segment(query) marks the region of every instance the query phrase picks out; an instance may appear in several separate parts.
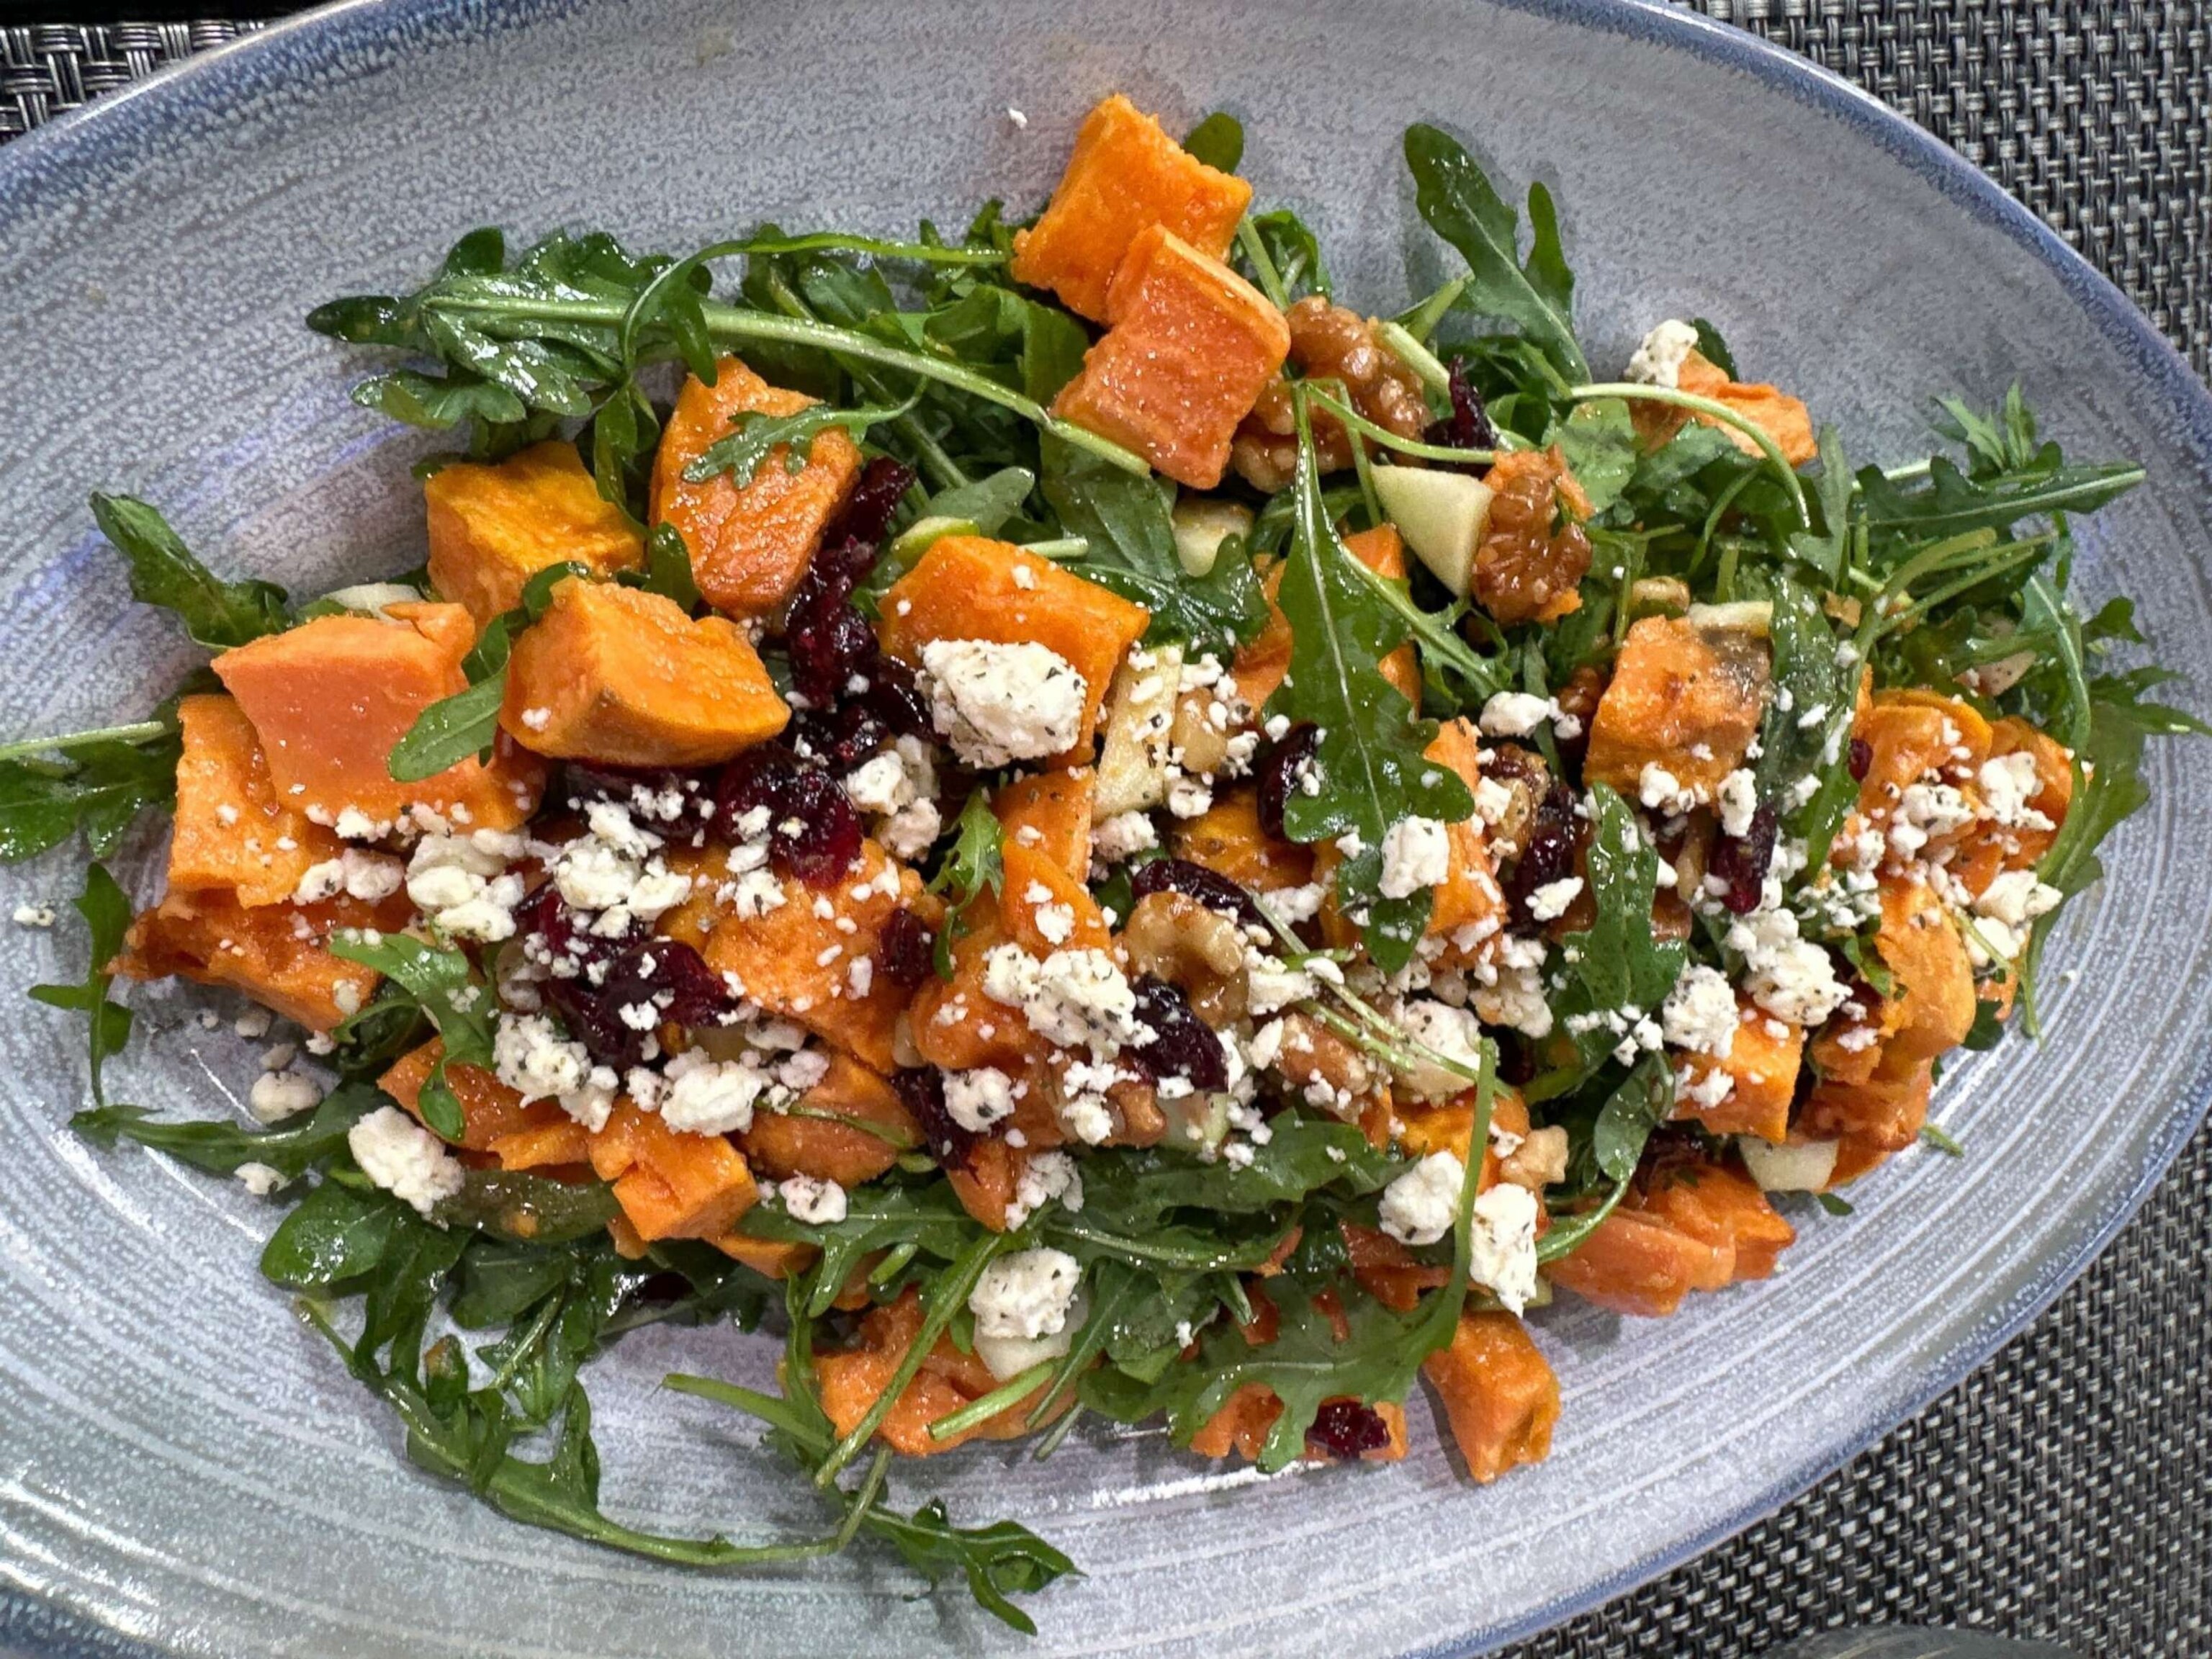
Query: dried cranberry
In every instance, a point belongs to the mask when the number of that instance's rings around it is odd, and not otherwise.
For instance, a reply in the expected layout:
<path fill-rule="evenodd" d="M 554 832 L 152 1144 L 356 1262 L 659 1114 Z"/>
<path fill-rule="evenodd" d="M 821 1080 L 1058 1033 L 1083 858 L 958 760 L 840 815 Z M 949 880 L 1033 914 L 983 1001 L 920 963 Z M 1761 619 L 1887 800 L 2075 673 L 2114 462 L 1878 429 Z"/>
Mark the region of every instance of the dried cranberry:
<path fill-rule="evenodd" d="M 793 746 L 802 759 L 813 761 L 840 775 L 849 772 L 874 753 L 893 733 L 864 702 L 846 702 L 833 710 L 811 709 L 794 720 L 788 734 Z"/>
<path fill-rule="evenodd" d="M 935 933 L 917 912 L 902 906 L 887 919 L 879 936 L 875 955 L 878 973 L 895 985 L 908 988 L 923 983 L 934 970 Z"/>
<path fill-rule="evenodd" d="M 1294 727 L 1269 752 L 1257 768 L 1257 811 L 1261 827 L 1267 835 L 1279 839 L 1285 838 L 1285 810 L 1292 793 L 1299 788 L 1301 777 L 1318 747 L 1319 728 L 1309 724 Z"/>
<path fill-rule="evenodd" d="M 920 690 L 913 668 L 896 659 L 879 654 L 866 671 L 870 684 L 862 699 L 868 709 L 895 734 L 927 736 L 932 730 L 930 705 Z"/>
<path fill-rule="evenodd" d="M 943 1073 L 935 1067 L 896 1070 L 890 1079 L 894 1091 L 921 1127 L 927 1147 L 942 1166 L 964 1168 L 969 1163 L 978 1135 L 954 1121 L 945 1103 Z"/>
<path fill-rule="evenodd" d="M 712 815 L 698 811 L 702 801 L 712 801 L 702 775 L 666 769 L 623 769 L 574 761 L 563 765 L 556 797 L 570 811 L 581 813 L 595 804 L 607 803 L 621 806 L 641 820 L 644 828 L 665 838 L 698 843 Z"/>
<path fill-rule="evenodd" d="M 901 500 L 915 480 L 912 470 L 889 456 L 872 459 L 830 527 L 826 539 L 850 539 L 879 544 Z"/>
<path fill-rule="evenodd" d="M 1367 1453 L 1384 1450 L 1392 1443 L 1389 1426 L 1377 1411 L 1356 1401 L 1342 1398 L 1322 1401 L 1305 1437 L 1310 1451 L 1343 1461 L 1352 1461 Z"/>
<path fill-rule="evenodd" d="M 633 921 L 620 936 L 603 936 L 583 927 L 579 914 L 564 902 L 556 884 L 548 880 L 528 896 L 517 912 L 517 932 L 535 959 L 551 967 L 556 978 L 584 974 L 594 965 L 611 959 L 642 931 L 642 925 Z"/>
<path fill-rule="evenodd" d="M 1865 739 L 1855 738 L 1850 743 L 1847 758 L 1848 772 L 1854 781 L 1863 781 L 1870 769 L 1873 758 L 1873 746 Z"/>
<path fill-rule="evenodd" d="M 1524 836 L 1522 851 L 1504 885 L 1516 914 L 1524 921 L 1534 921 L 1528 912 L 1529 897 L 1540 888 L 1566 878 L 1574 873 L 1576 843 L 1573 793 L 1564 784 L 1554 782 L 1546 793 Z"/>
<path fill-rule="evenodd" d="M 836 780 L 782 744 L 758 744 L 723 768 L 715 793 L 717 815 L 726 834 L 741 837 L 740 822 L 756 808 L 766 811 L 770 861 L 780 873 L 818 885 L 827 884 L 849 871 L 860 855 L 863 836 L 860 817 Z"/>
<path fill-rule="evenodd" d="M 1470 383 L 1464 358 L 1455 358 L 1449 372 L 1449 393 L 1453 412 L 1449 419 L 1431 424 L 1425 435 L 1427 443 L 1462 449 L 1495 451 L 1498 438 L 1480 394 Z"/>
<path fill-rule="evenodd" d="M 1771 804 L 1759 805 L 1745 834 L 1740 837 L 1723 835 L 1716 839 L 1708 863 L 1708 874 L 1724 884 L 1720 902 L 1732 914 L 1743 915 L 1759 908 L 1778 833 L 1778 817 Z"/>
<path fill-rule="evenodd" d="M 1139 900 L 1158 892 L 1173 890 L 1193 899 L 1206 908 L 1254 922 L 1261 921 L 1259 914 L 1249 893 L 1235 881 L 1202 865 L 1176 858 L 1162 856 L 1133 866 L 1131 879 L 1132 896 Z"/>
<path fill-rule="evenodd" d="M 842 603 L 793 628 L 786 637 L 796 690 L 811 706 L 824 707 L 837 702 L 854 677 L 870 665 L 878 651 L 873 631 L 856 610 Z"/>
<path fill-rule="evenodd" d="M 1227 1088 L 1226 1059 L 1219 1039 L 1196 1015 L 1182 990 L 1152 975 L 1145 974 L 1133 981 L 1136 1020 L 1152 1033 L 1146 1041 L 1131 1046 L 1130 1052 L 1155 1078 L 1182 1077 L 1203 1093 Z"/>
<path fill-rule="evenodd" d="M 733 1005 L 726 987 L 690 945 L 654 938 L 629 945 L 611 961 L 603 978 L 595 985 L 589 975 L 549 980 L 544 986 L 547 998 L 562 1016 L 572 1036 L 583 1043 L 596 1061 L 622 1071 L 645 1062 L 651 1033 L 664 1022 L 694 1027 L 713 1024 Z M 648 1007 L 655 1018 L 635 1025 L 623 1012 Z"/>

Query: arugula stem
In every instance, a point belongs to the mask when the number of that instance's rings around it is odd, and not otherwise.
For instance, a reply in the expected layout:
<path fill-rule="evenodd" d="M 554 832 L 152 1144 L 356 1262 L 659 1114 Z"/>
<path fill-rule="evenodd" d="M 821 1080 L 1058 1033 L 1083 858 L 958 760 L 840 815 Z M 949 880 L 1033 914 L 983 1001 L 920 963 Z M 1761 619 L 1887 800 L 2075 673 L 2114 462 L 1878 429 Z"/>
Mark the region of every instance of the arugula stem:
<path fill-rule="evenodd" d="M 1561 1258 L 1576 1249 L 1617 1206 L 1630 1184 L 1626 1180 L 1617 1182 L 1596 1210 L 1580 1213 L 1549 1229 L 1539 1242 L 1537 1254 L 1540 1263 L 1547 1263 Z"/>
<path fill-rule="evenodd" d="M 1291 303 L 1286 287 L 1253 219 L 1248 214 L 1240 221 L 1237 233 L 1237 243 L 1253 265 L 1258 286 L 1277 310 L 1288 311 Z"/>
<path fill-rule="evenodd" d="M 1467 275 L 1449 279 L 1414 307 L 1401 313 L 1391 325 L 1400 327 L 1419 343 L 1430 340 L 1471 280 Z"/>
<path fill-rule="evenodd" d="M 1038 1443 L 1032 1455 L 1033 1461 L 1042 1462 L 1048 1458 L 1066 1439 L 1076 1423 L 1085 1413 L 1085 1407 L 1079 1401 L 1061 1416 Z"/>
<path fill-rule="evenodd" d="M 1090 550 L 1090 541 L 1085 537 L 1065 537 L 1022 544 L 1024 550 L 1039 556 L 1057 562 L 1084 557 Z"/>
<path fill-rule="evenodd" d="M 1449 398 L 1450 388 L 1450 371 L 1415 334 L 1398 321 L 1386 321 L 1381 324 L 1376 331 L 1381 342 L 1417 374 L 1429 389 Z"/>
<path fill-rule="evenodd" d="M 1497 458 L 1498 451 L 1455 448 L 1405 438 L 1363 416 L 1346 404 L 1319 390 L 1316 382 L 1306 382 L 1310 398 L 1328 410 L 1340 423 L 1386 448 L 1420 459 L 1455 464 L 1493 462 Z"/>
<path fill-rule="evenodd" d="M 854 1495 L 844 1520 L 835 1536 L 836 1547 L 840 1552 L 848 1547 L 869 1516 L 883 1491 L 893 1452 L 887 1447 L 879 1449 L 860 1486 Z"/>
<path fill-rule="evenodd" d="M 1058 1362 L 1048 1359 L 1030 1368 L 959 1409 L 930 1423 L 927 1432 L 933 1440 L 944 1441 L 984 1422 L 1014 1406 L 1051 1378 Z"/>
<path fill-rule="evenodd" d="M 9 762 L 64 752 L 106 742 L 134 744 L 161 737 L 171 728 L 160 720 L 145 720 L 57 735 L 52 737 L 27 738 L 0 746 L 0 762 Z"/>
<path fill-rule="evenodd" d="M 890 1281 L 911 1261 L 918 1252 L 918 1248 L 913 1241 L 908 1240 L 893 1246 L 866 1277 L 866 1282 L 872 1286 L 878 1286 Z"/>
<path fill-rule="evenodd" d="M 867 1443 L 912 1379 L 959 1307 L 964 1305 L 987 1265 L 1012 1242 L 1013 1235 L 986 1232 L 964 1248 L 938 1278 L 922 1326 L 880 1395 L 853 1430 L 839 1441 L 814 1474 L 814 1486 L 825 1490 Z"/>
<path fill-rule="evenodd" d="M 1622 381 L 1574 386 L 1564 393 L 1566 400 L 1578 402 L 1609 398 L 1667 404 L 1703 414 L 1749 437 L 1770 462 L 1789 493 L 1800 527 L 1810 529 L 1810 514 L 1801 481 L 1772 436 L 1723 402 L 1670 388 Z"/>

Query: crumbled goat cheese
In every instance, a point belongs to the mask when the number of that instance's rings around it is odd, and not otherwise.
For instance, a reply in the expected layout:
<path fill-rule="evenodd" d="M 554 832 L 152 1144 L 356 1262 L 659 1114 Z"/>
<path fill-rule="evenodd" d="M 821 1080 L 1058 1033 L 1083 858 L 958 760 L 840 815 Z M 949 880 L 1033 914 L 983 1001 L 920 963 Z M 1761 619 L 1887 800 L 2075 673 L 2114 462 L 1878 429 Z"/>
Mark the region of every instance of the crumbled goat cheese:
<path fill-rule="evenodd" d="M 2057 888 L 2039 880 L 2032 870 L 2008 871 L 1995 877 L 1973 904 L 1975 915 L 2016 929 L 2025 927 L 2057 907 L 2063 896 Z"/>
<path fill-rule="evenodd" d="M 1524 1186 L 1503 1181 L 1478 1194 L 1472 1206 L 1470 1277 L 1491 1290 L 1504 1307 L 1516 1315 L 1522 1313 L 1537 1289 L 1536 1199 Z"/>
<path fill-rule="evenodd" d="M 1418 1000 L 1406 1002 L 1396 1010 L 1395 1022 L 1410 1042 L 1465 1069 L 1460 1072 L 1417 1052 L 1412 1062 L 1398 1068 L 1398 1079 L 1409 1094 L 1427 1100 L 1444 1099 L 1472 1087 L 1472 1074 L 1479 1066 L 1480 1038 L 1477 1017 L 1469 1011 L 1435 1000 Z"/>
<path fill-rule="evenodd" d="M 1011 644 L 980 640 L 938 640 L 923 646 L 923 684 L 931 702 L 933 725 L 965 763 L 979 769 L 997 769 L 1017 760 L 1042 758 L 1072 748 L 1081 728 L 1088 688 L 1084 678 L 1065 658 L 1033 641 Z"/>
<path fill-rule="evenodd" d="M 583 1043 L 564 1038 L 551 1020 L 539 1014 L 502 1014 L 494 1036 L 495 1068 L 501 1080 L 527 1100 L 555 1099 L 569 1115 L 593 1132 L 604 1127 L 611 1111 L 617 1083 L 610 1067 L 596 1066 Z"/>
<path fill-rule="evenodd" d="M 1567 877 L 1536 887 L 1528 895 L 1528 906 L 1530 917 L 1539 922 L 1549 921 L 1564 915 L 1585 885 L 1582 878 Z"/>
<path fill-rule="evenodd" d="M 1747 769 L 1738 769 L 1725 775 L 1717 794 L 1722 831 L 1731 838 L 1742 838 L 1749 834 L 1759 805 L 1755 775 Z"/>
<path fill-rule="evenodd" d="M 324 1097 L 322 1088 L 313 1079 L 303 1073 L 289 1071 L 266 1072 L 256 1078 L 248 1093 L 248 1109 L 252 1116 L 263 1124 L 272 1123 L 295 1115 L 317 1105 Z"/>
<path fill-rule="evenodd" d="M 1465 1176 L 1465 1165 L 1449 1151 L 1430 1153 L 1386 1186 L 1379 1205 L 1380 1226 L 1386 1234 L 1407 1244 L 1419 1246 L 1435 1243 L 1452 1229 Z"/>
<path fill-rule="evenodd" d="M 1413 816 L 1392 824 L 1385 834 L 1382 848 L 1382 865 L 1378 890 L 1385 898 L 1401 899 L 1443 883 L 1450 873 L 1450 846 L 1447 827 L 1439 820 Z"/>
<path fill-rule="evenodd" d="M 982 1067 L 970 1070 L 949 1072 L 944 1076 L 944 1095 L 947 1113 L 958 1126 L 972 1133 L 983 1133 L 1012 1113 L 1015 1104 L 1012 1082 L 1006 1073 L 994 1067 Z"/>
<path fill-rule="evenodd" d="M 1695 793 L 1683 786 L 1671 772 L 1656 762 L 1646 762 L 1638 777 L 1638 800 L 1648 811 L 1678 817 L 1692 810 L 1698 803 Z"/>
<path fill-rule="evenodd" d="M 848 1215 L 848 1198 L 845 1188 L 833 1181 L 799 1174 L 781 1181 L 775 1188 L 787 1212 L 797 1220 L 811 1225 L 829 1226 L 842 1222 Z"/>
<path fill-rule="evenodd" d="M 1030 1029 L 1060 1047 L 1087 1046 L 1097 1053 L 1109 1054 L 1138 1039 L 1143 1029 L 1134 1018 L 1134 989 L 1109 953 L 1095 948 L 1056 951 L 1040 961 L 1013 943 L 994 946 L 985 956 L 983 991 L 991 1000 L 1020 1008 Z"/>
<path fill-rule="evenodd" d="M 398 1107 L 386 1105 L 371 1112 L 353 1125 L 348 1134 L 349 1147 L 362 1172 L 377 1187 L 393 1194 L 427 1218 L 438 1202 L 461 1192 L 465 1170 L 438 1138 Z"/>
<path fill-rule="evenodd" d="M 1291 969 L 1275 957 L 1255 952 L 1247 961 L 1248 1010 L 1256 1019 L 1295 1003 L 1309 1000 L 1318 994 L 1313 976 L 1302 969 Z"/>
<path fill-rule="evenodd" d="M 1124 861 L 1139 853 L 1157 848 L 1159 844 L 1156 828 L 1147 812 L 1132 810 L 1108 817 L 1093 827 L 1091 849 L 1094 859 L 1109 865 Z"/>
<path fill-rule="evenodd" d="M 1958 788 L 1947 784 L 1915 783 L 1906 787 L 1892 812 L 1888 839 L 1892 854 L 1902 862 L 1915 860 L 1929 842 L 1973 822 L 1976 814 L 1972 805 Z"/>
<path fill-rule="evenodd" d="M 52 927 L 56 921 L 56 912 L 51 905 L 22 904 L 15 908 L 12 919 L 18 927 L 41 929 Z"/>
<path fill-rule="evenodd" d="M 2033 756 L 2027 751 L 2018 751 L 1984 762 L 1975 779 L 1984 808 L 1992 821 L 2002 828 L 2050 829 L 2051 819 L 2029 805 L 2042 789 Z"/>
<path fill-rule="evenodd" d="M 1551 1034 L 1554 1019 L 1544 994 L 1540 971 L 1546 948 L 1541 939 L 1526 939 L 1508 938 L 1500 944 L 1494 961 L 1476 963 L 1476 984 L 1470 999 L 1483 1023 L 1518 1030 L 1529 1037 L 1540 1039 Z"/>
<path fill-rule="evenodd" d="M 1013 1200 L 1006 1207 L 1006 1229 L 1016 1229 L 1046 1204 L 1057 1200 L 1069 1213 L 1079 1212 L 1085 1204 L 1081 1177 L 1073 1158 L 1063 1152 L 1051 1151 L 1031 1155 L 1018 1180 Z"/>
<path fill-rule="evenodd" d="M 1500 738 L 1527 737 L 1548 720 L 1553 724 L 1559 738 L 1571 739 L 1581 735 L 1582 721 L 1561 709 L 1556 699 L 1508 691 L 1494 694 L 1486 702 L 1479 716 L 1479 727 L 1485 735 Z"/>
<path fill-rule="evenodd" d="M 1686 967 L 1662 1006 L 1661 1016 L 1665 1043 L 1675 1048 L 1724 1060 L 1730 1054 L 1740 1019 L 1736 998 L 1724 974 L 1709 966 L 1693 963 Z"/>
<path fill-rule="evenodd" d="M 526 846 L 522 837 L 485 830 L 462 836 L 427 835 L 418 842 L 407 866 L 406 886 L 410 899 L 438 931 L 448 937 L 494 944 L 513 937 L 515 930 L 513 913 L 525 894 L 522 878 L 506 871 L 508 862 L 521 856 Z"/>
<path fill-rule="evenodd" d="M 1727 931 L 1726 944 L 1743 957 L 1747 967 L 1746 992 L 1763 1010 L 1790 1024 L 1808 1028 L 1819 1026 L 1848 998 L 1848 988 L 1837 979 L 1827 951 L 1801 938 L 1796 915 L 1783 908 L 1762 908 L 1736 920 Z"/>
<path fill-rule="evenodd" d="M 287 1182 L 282 1171 L 266 1164 L 257 1162 L 247 1162 L 238 1165 L 234 1174 L 252 1196 L 264 1197 L 276 1190 Z"/>
<path fill-rule="evenodd" d="M 716 1135 L 743 1132 L 751 1127 L 755 1106 L 769 1087 L 772 1079 L 759 1065 L 744 1060 L 717 1061 L 696 1048 L 673 1057 L 662 1072 L 666 1087 L 659 1096 L 658 1107 L 663 1123 L 681 1133 Z"/>
<path fill-rule="evenodd" d="M 1056 1334 L 1062 1329 L 1082 1275 L 1081 1265 L 1072 1256 L 1054 1248 L 1038 1247 L 1000 1256 L 986 1266 L 968 1300 L 978 1335 L 1034 1339 Z"/>
<path fill-rule="evenodd" d="M 1678 387 L 1680 373 L 1687 357 L 1698 346 L 1698 333 L 1693 326 L 1680 320 L 1669 319 L 1660 322 L 1647 333 L 1627 364 L 1624 378 L 1634 383 L 1671 388 Z"/>

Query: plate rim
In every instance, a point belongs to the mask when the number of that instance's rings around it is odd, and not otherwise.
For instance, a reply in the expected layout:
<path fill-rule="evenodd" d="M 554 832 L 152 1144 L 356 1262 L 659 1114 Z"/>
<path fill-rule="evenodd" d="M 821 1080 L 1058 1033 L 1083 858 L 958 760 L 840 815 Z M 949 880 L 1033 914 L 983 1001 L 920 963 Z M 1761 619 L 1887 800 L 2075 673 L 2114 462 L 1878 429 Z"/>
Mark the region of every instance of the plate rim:
<path fill-rule="evenodd" d="M 1742 27 L 1658 0 L 1490 0 L 1490 3 L 1689 55 L 1749 76 L 1875 144 L 1975 220 L 1999 230 L 2052 273 L 2106 343 L 2124 352 L 2179 431 L 2179 441 L 2212 471 L 2212 391 L 2142 310 L 2057 232 L 1964 155 L 1838 72 Z M 1407 1651 L 1407 1659 L 1450 1659 L 1492 1651 L 1601 1607 L 1685 1564 L 1777 1511 L 1921 1413 L 2011 1343 L 2087 1270 L 2134 1217 L 2212 1109 L 2212 1057 L 2209 1057 L 2152 1137 L 2134 1181 L 2069 1252 L 2041 1268 L 2002 1318 L 1923 1366 L 1828 1445 L 1713 1520 L 1603 1578 L 1551 1599 L 1514 1620 L 1477 1627 Z M 471 20 L 481 32 L 588 9 L 596 0 L 334 0 L 181 59 L 45 123 L 0 148 L 0 223 L 21 204 L 21 194 L 90 151 L 127 145 L 191 120 L 202 103 L 222 104 L 228 91 L 251 92 L 288 69 L 283 54 L 302 49 L 337 53 L 418 21 Z M 53 1598 L 0 1586 L 0 1644 L 33 1659 L 138 1659 L 162 1652 Z M 1440 10 L 1455 0 L 1425 0 Z"/>

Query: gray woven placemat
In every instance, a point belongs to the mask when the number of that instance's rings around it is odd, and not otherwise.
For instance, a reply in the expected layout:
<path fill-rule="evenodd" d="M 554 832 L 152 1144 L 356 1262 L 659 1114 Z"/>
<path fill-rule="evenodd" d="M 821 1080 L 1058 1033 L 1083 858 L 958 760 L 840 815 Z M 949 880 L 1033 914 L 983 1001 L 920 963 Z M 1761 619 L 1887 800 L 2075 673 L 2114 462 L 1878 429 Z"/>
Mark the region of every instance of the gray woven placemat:
<path fill-rule="evenodd" d="M 2212 1656 L 2212 1128 L 2200 1133 L 2122 1238 L 2028 1331 L 1949 1395 L 1782 1511 L 1684 1567 L 1513 1650 L 1514 1659 L 1610 1659 L 1630 1654 L 1743 1659 L 1794 1635 L 1850 1623 L 1945 1623 L 2065 1643 L 2086 1659 Z M 1700 0 L 1700 9 L 1797 50 L 1863 85 L 1966 154 L 2045 218 L 2136 300 L 2212 380 L 2212 42 L 2203 0 L 2081 4 L 2030 0 Z M 0 140 L 251 25 L 206 22 L 0 27 Z"/>

